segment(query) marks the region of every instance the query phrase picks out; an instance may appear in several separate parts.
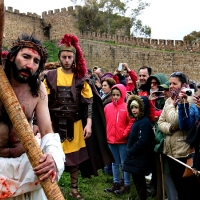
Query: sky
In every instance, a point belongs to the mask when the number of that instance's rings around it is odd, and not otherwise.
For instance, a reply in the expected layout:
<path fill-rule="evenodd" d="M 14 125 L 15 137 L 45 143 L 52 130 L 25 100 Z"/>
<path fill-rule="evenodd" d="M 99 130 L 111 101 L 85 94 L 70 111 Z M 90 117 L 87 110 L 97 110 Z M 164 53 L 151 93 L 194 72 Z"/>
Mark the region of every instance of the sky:
<path fill-rule="evenodd" d="M 139 19 L 141 19 L 144 25 L 150 26 L 152 30 L 151 39 L 179 40 L 183 40 L 183 37 L 193 31 L 200 31 L 200 17 L 199 12 L 200 4 L 200 0 L 189 0 L 191 1 L 185 0 L 145 0 L 151 4 L 151 5 L 145 9 L 143 13 L 140 15 Z M 11 7 L 18 10 L 22 13 L 28 13 L 26 12 L 37 13 L 38 15 L 42 15 L 42 12 L 50 10 L 59 9 L 70 6 L 74 6 L 70 0 L 32 0 L 34 1 L 26 0 L 4 0 L 4 4 L 6 7 Z"/>

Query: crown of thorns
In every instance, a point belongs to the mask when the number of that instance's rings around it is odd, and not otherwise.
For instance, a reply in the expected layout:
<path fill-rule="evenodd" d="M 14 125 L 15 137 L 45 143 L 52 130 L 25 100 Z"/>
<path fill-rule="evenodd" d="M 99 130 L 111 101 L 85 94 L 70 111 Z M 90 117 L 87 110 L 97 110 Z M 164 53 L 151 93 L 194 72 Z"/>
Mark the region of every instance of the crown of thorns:
<path fill-rule="evenodd" d="M 21 48 L 22 48 L 26 47 L 31 48 L 38 52 L 40 54 L 41 58 L 45 63 L 48 57 L 48 53 L 46 47 L 43 47 L 42 45 L 34 43 L 30 41 L 27 41 L 18 39 L 17 41 L 13 42 L 13 48 L 12 46 L 11 50 L 18 48 L 16 49 Z"/>

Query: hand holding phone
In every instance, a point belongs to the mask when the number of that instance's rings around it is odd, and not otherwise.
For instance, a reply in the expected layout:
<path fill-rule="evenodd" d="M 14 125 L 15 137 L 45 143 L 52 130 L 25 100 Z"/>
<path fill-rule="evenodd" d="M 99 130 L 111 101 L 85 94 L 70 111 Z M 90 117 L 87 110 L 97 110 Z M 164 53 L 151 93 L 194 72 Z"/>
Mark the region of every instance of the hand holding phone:
<path fill-rule="evenodd" d="M 156 95 L 154 96 L 159 97 L 164 97 L 163 92 L 164 91 L 157 91 L 153 93 Z"/>
<path fill-rule="evenodd" d="M 132 94 L 134 94 L 130 91 L 125 92 L 130 95 Z"/>
<path fill-rule="evenodd" d="M 200 103 L 199 102 L 200 97 L 198 95 L 194 94 L 193 97 L 194 103 L 196 104 Z"/>
<path fill-rule="evenodd" d="M 120 73 L 122 70 L 122 63 L 119 63 L 118 69 L 117 69 Z"/>

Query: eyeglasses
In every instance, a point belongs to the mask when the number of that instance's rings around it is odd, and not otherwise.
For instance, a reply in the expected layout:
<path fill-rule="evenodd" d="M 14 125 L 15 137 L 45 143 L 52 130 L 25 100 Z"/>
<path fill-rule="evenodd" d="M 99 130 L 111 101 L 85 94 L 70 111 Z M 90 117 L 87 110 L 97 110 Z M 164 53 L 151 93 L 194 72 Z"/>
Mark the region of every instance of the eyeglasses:
<path fill-rule="evenodd" d="M 198 89 L 200 89 L 200 86 L 197 86 Z"/>
<path fill-rule="evenodd" d="M 181 72 L 174 72 L 169 76 L 171 77 L 178 76 L 182 76 L 184 74 Z"/>
<path fill-rule="evenodd" d="M 151 85 L 155 86 L 156 84 L 157 86 L 157 82 L 151 82 Z"/>

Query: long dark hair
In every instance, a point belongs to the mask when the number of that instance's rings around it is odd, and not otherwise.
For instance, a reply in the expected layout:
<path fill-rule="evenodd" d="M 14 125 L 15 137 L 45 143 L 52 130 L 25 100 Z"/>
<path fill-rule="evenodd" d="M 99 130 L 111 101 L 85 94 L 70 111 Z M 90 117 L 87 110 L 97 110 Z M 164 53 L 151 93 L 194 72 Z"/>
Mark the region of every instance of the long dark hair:
<path fill-rule="evenodd" d="M 36 98 L 39 94 L 39 90 L 41 82 L 39 79 L 39 75 L 44 69 L 44 65 L 46 61 L 46 59 L 44 53 L 44 47 L 42 47 L 42 42 L 37 39 L 36 39 L 34 35 L 22 34 L 20 39 L 19 37 L 15 44 L 11 49 L 7 57 L 7 58 L 4 70 L 9 80 L 11 79 L 11 73 L 12 65 L 16 64 L 15 63 L 15 61 L 11 61 L 10 60 L 11 57 L 14 57 L 14 60 L 18 53 L 22 48 L 29 47 L 28 45 L 26 46 L 21 45 L 21 41 L 25 41 L 29 42 L 38 47 L 38 53 L 40 54 L 41 58 L 38 69 L 29 80 L 28 83 L 28 84 L 30 87 L 30 89 L 32 96 L 36 96 Z M 15 45 L 18 44 L 20 45 Z"/>

